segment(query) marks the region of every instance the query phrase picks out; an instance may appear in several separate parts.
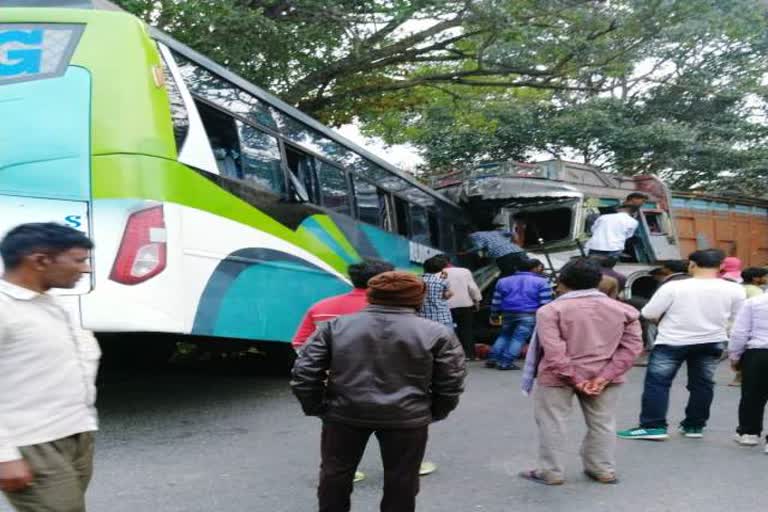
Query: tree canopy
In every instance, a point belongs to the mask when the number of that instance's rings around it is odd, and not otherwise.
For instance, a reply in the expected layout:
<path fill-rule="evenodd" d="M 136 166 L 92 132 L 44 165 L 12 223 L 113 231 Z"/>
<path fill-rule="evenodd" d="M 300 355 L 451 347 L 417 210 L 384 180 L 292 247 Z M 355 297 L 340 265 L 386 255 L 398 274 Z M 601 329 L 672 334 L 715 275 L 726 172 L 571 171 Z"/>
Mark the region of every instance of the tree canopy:
<path fill-rule="evenodd" d="M 680 187 L 763 189 L 768 169 L 765 123 L 767 25 L 762 0 L 368 0 L 120 0 L 118 4 L 328 124 L 339 125 L 357 120 L 368 134 L 382 136 L 388 143 L 412 142 L 424 153 L 426 172 L 439 172 L 491 159 L 524 158 L 542 151 L 558 157 L 577 158 L 617 173 L 657 173 Z"/>

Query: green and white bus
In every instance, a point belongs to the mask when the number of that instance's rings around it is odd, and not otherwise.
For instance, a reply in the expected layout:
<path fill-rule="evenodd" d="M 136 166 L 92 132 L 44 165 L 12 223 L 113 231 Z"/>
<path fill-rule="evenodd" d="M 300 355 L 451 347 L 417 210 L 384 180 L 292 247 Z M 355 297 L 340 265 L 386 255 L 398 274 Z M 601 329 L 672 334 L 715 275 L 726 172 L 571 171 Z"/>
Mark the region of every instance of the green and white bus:
<path fill-rule="evenodd" d="M 54 220 L 86 231 L 94 238 L 93 274 L 75 289 L 82 326 L 98 332 L 152 332 L 288 343 L 305 309 L 315 300 L 350 289 L 346 266 L 367 257 L 388 260 L 401 269 L 416 269 L 425 258 L 438 252 L 454 253 L 467 227 L 461 209 L 454 203 L 273 96 L 126 13 L 81 9 L 43 8 L 0 8 L 0 235 L 21 222 Z"/>

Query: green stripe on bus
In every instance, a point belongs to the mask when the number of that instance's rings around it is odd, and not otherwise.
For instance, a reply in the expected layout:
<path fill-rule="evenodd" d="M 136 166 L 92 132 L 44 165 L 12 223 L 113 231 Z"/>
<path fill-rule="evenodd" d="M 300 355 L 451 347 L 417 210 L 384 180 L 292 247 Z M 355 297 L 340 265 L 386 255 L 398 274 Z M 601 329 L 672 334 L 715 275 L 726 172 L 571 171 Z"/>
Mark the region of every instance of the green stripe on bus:
<path fill-rule="evenodd" d="M 95 199 L 118 198 L 130 198 L 172 202 L 204 211 L 253 227 L 282 239 L 310 252 L 345 276 L 348 263 L 308 230 L 302 229 L 294 231 L 247 203 L 218 187 L 210 181 L 179 163 L 174 161 L 137 155 L 103 155 L 93 157 L 93 195 Z"/>
<path fill-rule="evenodd" d="M 362 259 L 355 248 L 351 244 L 329 216 L 320 216 L 314 217 L 315 219 L 328 233 L 351 257 L 351 259 L 358 261 Z"/>

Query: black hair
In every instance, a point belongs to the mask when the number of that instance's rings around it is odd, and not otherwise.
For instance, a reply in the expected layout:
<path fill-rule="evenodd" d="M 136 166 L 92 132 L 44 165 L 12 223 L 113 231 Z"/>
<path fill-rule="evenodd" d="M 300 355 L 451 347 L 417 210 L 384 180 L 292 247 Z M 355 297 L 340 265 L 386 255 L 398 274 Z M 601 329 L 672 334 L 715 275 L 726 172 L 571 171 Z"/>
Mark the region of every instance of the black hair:
<path fill-rule="evenodd" d="M 602 273 L 601 268 L 598 262 L 592 259 L 586 258 L 579 258 L 571 261 L 562 267 L 559 276 L 559 281 L 568 288 L 572 290 L 581 290 L 597 288 L 602 278 Z"/>
<path fill-rule="evenodd" d="M 672 271 L 672 273 L 688 273 L 689 262 L 685 260 L 667 260 L 662 262 L 662 267 Z"/>
<path fill-rule="evenodd" d="M 536 259 L 526 259 L 516 264 L 520 271 L 531 271 L 539 266 L 543 266 L 543 264 L 540 260 Z"/>
<path fill-rule="evenodd" d="M 614 268 L 618 262 L 618 258 L 614 256 L 591 256 L 590 259 L 594 259 L 599 264 L 601 268 L 610 269 Z"/>
<path fill-rule="evenodd" d="M 717 249 L 707 249 L 703 250 L 699 250 L 692 252 L 689 256 L 689 260 L 695 263 L 699 268 L 715 269 L 719 269 L 726 256 L 723 250 Z"/>
<path fill-rule="evenodd" d="M 396 270 L 393 265 L 385 261 L 371 259 L 367 259 L 360 262 L 348 266 L 348 273 L 354 287 L 361 289 L 367 288 L 367 284 L 370 279 L 382 273 Z"/>
<path fill-rule="evenodd" d="M 26 256 L 35 253 L 44 253 L 54 257 L 73 248 L 80 248 L 89 250 L 93 248 L 93 242 L 83 233 L 71 227 L 55 223 L 28 223 L 17 226 L 8 232 L 0 243 L 0 254 L 6 269 L 13 269 L 18 267 Z"/>
<path fill-rule="evenodd" d="M 645 193 L 641 192 L 632 192 L 626 196 L 625 201 L 629 201 L 635 199 L 642 199 L 647 201 L 649 199 L 649 195 Z"/>
<path fill-rule="evenodd" d="M 750 284 L 756 279 L 764 277 L 768 274 L 768 269 L 760 267 L 748 267 L 742 271 L 741 276 L 745 284 Z"/>
<path fill-rule="evenodd" d="M 423 264 L 424 272 L 430 274 L 434 274 L 443 271 L 448 264 L 448 260 L 442 255 L 436 255 L 426 260 Z"/>

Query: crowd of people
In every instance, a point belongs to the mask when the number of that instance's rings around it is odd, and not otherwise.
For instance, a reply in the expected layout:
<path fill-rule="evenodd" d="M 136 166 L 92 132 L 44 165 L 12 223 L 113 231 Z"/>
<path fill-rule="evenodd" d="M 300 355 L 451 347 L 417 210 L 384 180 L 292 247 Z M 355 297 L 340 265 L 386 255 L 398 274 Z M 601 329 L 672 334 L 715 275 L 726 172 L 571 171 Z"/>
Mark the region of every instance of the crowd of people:
<path fill-rule="evenodd" d="M 518 475 L 525 480 L 552 486 L 566 482 L 566 428 L 575 400 L 579 403 L 587 428 L 581 451 L 584 475 L 601 484 L 618 483 L 615 455 L 616 440 L 667 440 L 670 389 L 679 369 L 686 364 L 689 397 L 679 432 L 687 438 L 703 438 L 714 395 L 714 373 L 725 355 L 741 377 L 741 394 L 735 440 L 742 446 L 759 446 L 768 394 L 768 269 L 741 267 L 741 262 L 717 249 L 695 250 L 686 262 L 668 261 L 650 273 L 659 283 L 649 300 L 640 303 L 618 300 L 627 278 L 616 271 L 614 245 L 590 250 L 591 256 L 574 258 L 560 270 L 554 283 L 545 273 L 543 264 L 485 234 L 474 242 L 496 252 L 502 274 L 490 300 L 490 322 L 501 328 L 484 365 L 499 370 L 521 370 L 521 390 L 532 395 L 533 413 L 539 433 L 538 462 Z M 388 262 L 367 260 L 349 266 L 348 273 L 354 290 L 319 302 L 308 310 L 292 341 L 297 354 L 290 385 L 305 414 L 322 418 L 319 512 L 349 512 L 354 482 L 366 477 L 357 469 L 371 435 L 377 437 L 384 466 L 382 512 L 414 511 L 420 476 L 436 471 L 436 464 L 424 461 L 430 424 L 445 419 L 459 404 L 469 361 L 475 359 L 474 315 L 483 297 L 469 270 L 452 265 L 448 256 L 437 255 L 425 261 L 422 276 L 396 270 Z M 74 229 L 51 223 L 22 225 L 10 231 L 0 243 L 5 270 L 0 284 L 0 389 L 15 391 L 0 393 L 0 489 L 19 512 L 84 512 L 94 453 L 93 432 L 97 429 L 94 382 L 100 353 L 97 342 L 48 291 L 73 287 L 88 268 L 91 240 Z M 650 351 L 637 427 L 616 431 L 616 410 L 624 379 L 643 350 Z M 596 220 L 594 230 L 613 222 Z M 647 343 L 649 328 L 653 327 L 653 344 Z"/>

